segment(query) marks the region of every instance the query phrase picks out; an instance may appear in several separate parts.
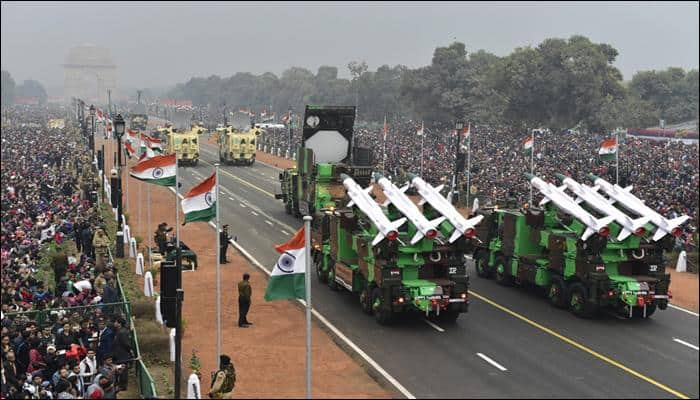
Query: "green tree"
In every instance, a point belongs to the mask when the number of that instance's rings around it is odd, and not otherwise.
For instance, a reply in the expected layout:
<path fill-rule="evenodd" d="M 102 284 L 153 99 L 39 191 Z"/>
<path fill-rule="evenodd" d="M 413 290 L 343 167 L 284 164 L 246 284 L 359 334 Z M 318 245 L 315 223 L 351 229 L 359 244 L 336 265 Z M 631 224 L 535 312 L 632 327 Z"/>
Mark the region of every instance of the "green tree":
<path fill-rule="evenodd" d="M 669 123 L 678 123 L 698 118 L 698 70 L 692 70 L 687 72 L 681 68 L 669 68 L 663 71 L 642 71 L 635 74 L 630 83 L 630 93 L 634 96 L 653 105 L 659 115 Z M 659 122 L 655 120 L 654 125 Z"/>
<path fill-rule="evenodd" d="M 1 100 L 3 105 L 13 104 L 15 99 L 15 82 L 8 71 L 2 70 L 1 87 Z"/>
<path fill-rule="evenodd" d="M 17 87 L 17 97 L 24 98 L 34 98 L 38 99 L 40 104 L 45 104 L 48 98 L 47 93 L 44 87 L 37 81 L 29 79 L 31 80 L 25 80 L 22 84 Z"/>

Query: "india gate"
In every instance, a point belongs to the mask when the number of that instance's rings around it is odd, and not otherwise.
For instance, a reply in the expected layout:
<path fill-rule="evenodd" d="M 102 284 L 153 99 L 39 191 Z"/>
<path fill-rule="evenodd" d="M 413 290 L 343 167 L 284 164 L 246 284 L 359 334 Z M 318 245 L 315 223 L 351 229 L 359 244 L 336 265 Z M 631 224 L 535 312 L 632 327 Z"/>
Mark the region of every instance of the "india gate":
<path fill-rule="evenodd" d="M 71 48 L 63 66 L 65 71 L 64 92 L 64 97 L 67 102 L 73 97 L 81 98 L 88 102 L 94 102 L 102 104 L 108 104 L 108 90 L 112 90 L 112 96 L 115 96 L 116 80 L 116 66 L 113 62 L 109 49 L 90 45 L 85 45 Z"/>

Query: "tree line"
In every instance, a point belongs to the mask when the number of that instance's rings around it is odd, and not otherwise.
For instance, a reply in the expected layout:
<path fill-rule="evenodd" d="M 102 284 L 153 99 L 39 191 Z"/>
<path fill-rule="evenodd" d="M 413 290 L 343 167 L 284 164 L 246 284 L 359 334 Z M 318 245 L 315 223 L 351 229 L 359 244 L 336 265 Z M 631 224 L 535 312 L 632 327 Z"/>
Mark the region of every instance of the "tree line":
<path fill-rule="evenodd" d="M 430 65 L 414 69 L 401 65 L 383 65 L 371 72 L 364 61 L 348 63 L 351 79 L 338 78 L 338 68 L 331 66 L 321 66 L 316 73 L 304 68 L 292 67 L 278 76 L 269 72 L 259 75 L 241 72 L 225 78 L 214 75 L 207 78 L 193 78 L 176 86 L 166 97 L 192 100 L 195 105 L 209 106 L 211 111 L 223 110 L 224 102 L 230 110 L 240 107 L 256 110 L 270 109 L 280 114 L 291 108 L 298 113 L 307 104 L 357 104 L 358 118 L 365 121 L 381 122 L 385 118 L 413 118 L 428 121 L 451 121 L 461 118 L 483 123 L 508 125 L 518 129 L 544 127 L 556 130 L 578 127 L 596 132 L 606 132 L 618 127 L 644 127 L 656 125 L 661 117 L 671 124 L 698 118 L 698 70 L 685 71 L 680 68 L 670 68 L 664 71 L 645 71 L 636 73 L 629 82 L 624 82 L 620 71 L 613 65 L 619 52 L 609 44 L 594 43 L 584 36 L 573 36 L 567 39 L 549 38 L 535 47 L 518 48 L 508 55 L 500 57 L 483 50 L 468 53 L 464 44 L 457 42 L 435 49 Z"/>
<path fill-rule="evenodd" d="M 17 86 L 9 71 L 1 70 L 1 95 L 2 105 L 13 105 L 16 99 L 28 98 L 37 99 L 40 104 L 46 104 L 48 97 L 47 93 L 42 84 L 35 80 L 25 80 L 21 85 Z"/>

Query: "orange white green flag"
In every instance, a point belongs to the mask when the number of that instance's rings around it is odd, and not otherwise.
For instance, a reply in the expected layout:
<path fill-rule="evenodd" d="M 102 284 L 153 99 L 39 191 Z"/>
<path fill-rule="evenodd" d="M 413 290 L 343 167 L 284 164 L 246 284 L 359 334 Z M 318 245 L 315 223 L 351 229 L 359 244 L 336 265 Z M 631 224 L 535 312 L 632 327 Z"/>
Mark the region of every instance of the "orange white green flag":
<path fill-rule="evenodd" d="M 276 251 L 281 254 L 272 271 L 265 294 L 265 300 L 268 301 L 301 298 L 305 298 L 305 260 L 306 256 L 305 247 L 305 230 L 303 226 L 287 243 L 275 246 Z"/>

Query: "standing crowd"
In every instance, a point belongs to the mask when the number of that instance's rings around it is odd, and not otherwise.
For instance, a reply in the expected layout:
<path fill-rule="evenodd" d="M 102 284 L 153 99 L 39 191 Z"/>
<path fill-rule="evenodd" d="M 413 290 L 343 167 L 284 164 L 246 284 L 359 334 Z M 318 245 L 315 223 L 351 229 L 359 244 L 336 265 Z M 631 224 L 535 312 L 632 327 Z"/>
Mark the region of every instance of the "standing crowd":
<path fill-rule="evenodd" d="M 133 359 L 132 341 L 114 266 L 108 250 L 113 241 L 107 236 L 105 223 L 99 213 L 97 201 L 97 178 L 91 153 L 83 136 L 68 124 L 65 129 L 46 129 L 48 118 L 67 118 L 67 108 L 32 106 L 15 106 L 2 109 L 2 190 L 0 202 L 2 210 L 1 232 L 2 298 L 2 373 L 1 392 L 3 398 L 116 398 L 116 393 L 127 388 L 128 365 Z"/>

